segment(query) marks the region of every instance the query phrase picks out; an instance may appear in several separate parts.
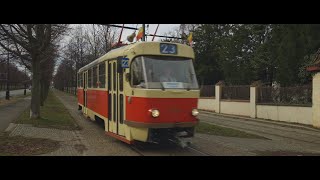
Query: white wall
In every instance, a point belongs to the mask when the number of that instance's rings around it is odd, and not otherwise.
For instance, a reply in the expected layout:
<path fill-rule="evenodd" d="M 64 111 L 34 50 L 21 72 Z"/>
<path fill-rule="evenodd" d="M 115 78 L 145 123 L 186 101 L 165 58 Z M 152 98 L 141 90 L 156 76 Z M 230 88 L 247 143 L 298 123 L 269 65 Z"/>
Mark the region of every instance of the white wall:
<path fill-rule="evenodd" d="M 250 111 L 250 102 L 244 102 L 226 101 L 221 101 L 220 108 L 221 113 L 228 114 L 237 115 L 246 116 L 250 116 L 251 112 Z"/>
<path fill-rule="evenodd" d="M 312 97 L 313 101 L 313 126 L 318 127 L 320 127 L 320 72 L 318 72 L 318 73 L 314 75 L 313 80 L 313 93 Z"/>
<path fill-rule="evenodd" d="M 202 98 L 198 100 L 198 109 L 207 110 L 216 112 L 217 108 L 216 107 L 217 102 L 216 104 L 216 99 L 212 98 Z"/>
<path fill-rule="evenodd" d="M 257 105 L 257 118 L 274 120 L 279 121 L 292 122 L 296 123 L 312 125 L 312 107 L 306 107 L 290 106 L 286 106 L 266 105 Z"/>
<path fill-rule="evenodd" d="M 266 119 L 278 121 L 291 122 L 303 124 L 312 125 L 316 127 L 320 127 L 320 72 L 314 76 L 313 83 L 313 107 L 289 106 L 265 105 L 256 105 L 256 87 L 250 87 L 250 101 L 240 101 L 234 100 L 230 101 L 222 100 L 220 99 L 221 93 L 220 94 L 221 86 L 216 86 L 216 98 L 203 98 L 199 99 L 198 104 L 198 109 L 213 111 L 217 113 L 245 116 L 256 118 Z"/>

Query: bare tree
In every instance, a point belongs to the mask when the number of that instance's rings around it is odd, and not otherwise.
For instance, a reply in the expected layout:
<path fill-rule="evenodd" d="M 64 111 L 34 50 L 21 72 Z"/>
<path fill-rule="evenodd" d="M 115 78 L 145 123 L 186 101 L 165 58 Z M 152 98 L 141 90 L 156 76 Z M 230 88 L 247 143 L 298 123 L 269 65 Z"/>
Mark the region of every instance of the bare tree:
<path fill-rule="evenodd" d="M 54 45 L 57 44 L 61 37 L 66 31 L 68 25 L 56 24 L 0 24 L 0 46 L 7 51 L 18 57 L 25 66 L 29 69 L 31 69 L 32 75 L 32 94 L 30 114 L 30 118 L 40 118 L 40 93 L 41 87 L 40 83 L 41 77 L 41 64 L 48 60 L 47 56 L 52 50 Z"/>
<path fill-rule="evenodd" d="M 64 91 L 66 87 L 68 87 L 72 81 L 72 77 L 68 74 L 72 73 L 73 75 L 74 70 L 72 64 L 72 62 L 67 59 L 63 59 L 58 67 L 57 72 L 53 79 L 54 84 L 55 88 L 59 89 L 60 90 Z"/>
<path fill-rule="evenodd" d="M 57 48 L 56 46 L 52 46 L 53 49 L 51 49 L 45 58 L 44 61 L 41 62 L 41 75 L 40 82 L 41 88 L 40 97 L 40 105 L 43 106 L 45 101 L 47 97 L 51 82 L 53 77 L 53 73 L 55 64 L 55 59 L 57 55 Z"/>
<path fill-rule="evenodd" d="M 64 48 L 62 61 L 58 68 L 57 72 L 55 76 L 54 81 L 55 87 L 62 90 L 65 87 L 72 87 L 76 86 L 77 72 L 80 68 L 98 58 L 106 53 L 111 50 L 112 46 L 118 34 L 114 28 L 108 26 L 91 24 L 92 25 L 79 25 L 75 26 L 70 34 L 70 38 Z M 64 74 L 68 77 L 63 78 Z M 72 76 L 69 75 L 72 74 Z"/>
<path fill-rule="evenodd" d="M 164 34 L 167 36 L 176 37 L 182 38 L 180 39 L 172 39 L 168 38 L 162 39 L 162 41 L 171 42 L 173 42 L 185 44 L 187 43 L 187 40 L 189 33 L 194 31 L 194 29 L 199 25 L 195 24 L 181 24 L 179 27 L 175 28 L 172 30 Z"/>
<path fill-rule="evenodd" d="M 98 38 L 100 38 L 100 41 L 102 46 L 101 53 L 104 54 L 111 50 L 112 48 L 112 44 L 116 42 L 116 38 L 117 34 L 116 30 L 112 27 L 105 25 L 98 25 Z"/>

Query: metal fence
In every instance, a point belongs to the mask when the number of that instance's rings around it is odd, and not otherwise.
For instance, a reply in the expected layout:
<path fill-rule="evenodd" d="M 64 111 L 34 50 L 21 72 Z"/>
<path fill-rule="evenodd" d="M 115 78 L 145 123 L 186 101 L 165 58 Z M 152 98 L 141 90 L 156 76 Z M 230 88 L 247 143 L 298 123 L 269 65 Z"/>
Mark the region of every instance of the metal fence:
<path fill-rule="evenodd" d="M 222 86 L 221 99 L 225 99 L 232 100 L 232 99 L 239 100 L 250 100 L 250 86 Z"/>
<path fill-rule="evenodd" d="M 22 83 L 10 83 L 9 85 L 9 89 L 11 90 L 24 89 L 25 87 L 26 86 Z M 5 82 L 0 82 L 0 91 L 6 91 L 7 87 L 7 83 Z"/>
<path fill-rule="evenodd" d="M 64 87 L 63 90 L 65 92 L 72 94 L 77 95 L 77 87 Z"/>
<path fill-rule="evenodd" d="M 313 86 L 309 85 L 308 86 L 288 87 L 262 87 L 258 88 L 257 101 L 259 103 L 284 104 L 283 105 L 287 104 L 288 105 L 312 105 L 312 87 Z"/>
<path fill-rule="evenodd" d="M 200 97 L 215 97 L 215 85 L 204 85 L 200 87 Z"/>

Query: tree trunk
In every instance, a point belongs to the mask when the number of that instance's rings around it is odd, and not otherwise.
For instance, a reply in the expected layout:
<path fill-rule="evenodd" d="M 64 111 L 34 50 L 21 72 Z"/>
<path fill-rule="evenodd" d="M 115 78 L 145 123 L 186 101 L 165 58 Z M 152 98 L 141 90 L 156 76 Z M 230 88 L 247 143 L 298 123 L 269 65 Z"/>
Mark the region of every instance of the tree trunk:
<path fill-rule="evenodd" d="M 40 102 L 40 106 L 43 106 L 44 104 L 45 96 L 44 95 L 45 85 L 43 81 L 45 80 L 41 80 L 40 83 L 40 88 L 41 86 L 40 91 L 40 98 L 41 98 Z"/>
<path fill-rule="evenodd" d="M 32 82 L 32 95 L 31 102 L 30 117 L 31 119 L 35 119 L 40 118 L 40 60 L 39 62 L 37 58 L 32 58 L 32 71 L 33 75 Z"/>
<path fill-rule="evenodd" d="M 45 88 L 44 99 L 45 101 L 47 99 L 49 90 L 50 89 L 50 85 L 48 85 L 47 82 L 45 87 L 47 88 Z"/>

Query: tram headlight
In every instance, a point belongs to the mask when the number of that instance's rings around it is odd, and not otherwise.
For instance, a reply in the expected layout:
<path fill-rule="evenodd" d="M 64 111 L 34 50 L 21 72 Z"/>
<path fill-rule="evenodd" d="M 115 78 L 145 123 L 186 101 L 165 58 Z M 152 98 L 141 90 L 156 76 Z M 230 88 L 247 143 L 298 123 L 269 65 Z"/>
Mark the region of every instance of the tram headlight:
<path fill-rule="evenodd" d="M 194 109 L 193 108 L 192 113 L 193 116 L 197 116 L 199 113 L 200 112 L 196 109 Z"/>
<path fill-rule="evenodd" d="M 150 109 L 149 112 L 151 112 L 152 117 L 157 118 L 155 117 L 159 117 L 160 113 L 159 110 L 155 109 Z"/>

